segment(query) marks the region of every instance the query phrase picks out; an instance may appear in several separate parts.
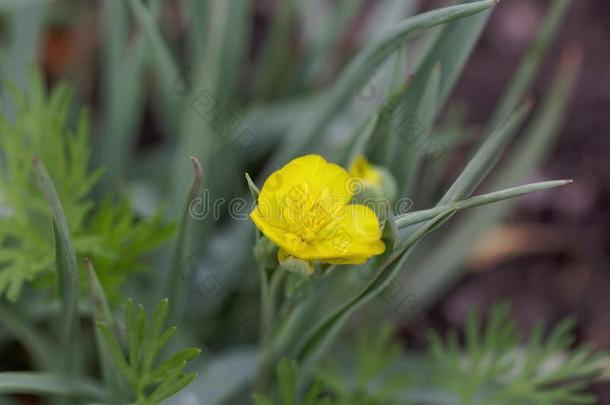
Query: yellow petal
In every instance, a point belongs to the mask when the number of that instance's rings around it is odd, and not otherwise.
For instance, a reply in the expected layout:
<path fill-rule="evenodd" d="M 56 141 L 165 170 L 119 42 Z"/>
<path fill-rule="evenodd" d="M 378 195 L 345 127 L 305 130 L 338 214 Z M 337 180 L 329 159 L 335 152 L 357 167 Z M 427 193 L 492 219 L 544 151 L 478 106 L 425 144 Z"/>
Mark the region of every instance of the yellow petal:
<path fill-rule="evenodd" d="M 374 166 L 370 164 L 367 160 L 363 155 L 360 155 L 355 158 L 350 167 L 350 174 L 355 177 L 362 179 L 365 183 L 373 185 L 381 185 L 381 176 Z"/>
<path fill-rule="evenodd" d="M 352 196 L 350 189 L 350 177 L 346 171 L 337 165 L 326 162 L 321 156 L 309 155 L 294 160 L 270 176 L 265 183 L 259 195 L 257 208 L 251 213 L 251 218 L 262 233 L 281 248 L 282 254 L 308 261 L 315 260 L 332 263 L 347 264 L 362 263 L 372 256 L 380 254 L 386 249 L 381 239 L 381 229 L 377 218 L 373 211 L 363 205 L 346 205 Z"/>
<path fill-rule="evenodd" d="M 283 199 L 288 196 L 295 197 L 300 197 L 302 193 L 308 193 L 313 200 L 320 197 L 324 191 L 331 194 L 338 201 L 349 202 L 352 196 L 349 190 L 349 174 L 340 166 L 328 162 L 318 155 L 307 155 L 293 160 L 271 175 L 265 182 L 258 199 L 260 204 L 268 201 L 272 202 Z"/>
<path fill-rule="evenodd" d="M 326 162 L 320 155 L 308 155 L 293 160 L 282 168 L 271 175 L 265 182 L 258 198 L 258 205 L 251 215 L 252 220 L 264 234 L 277 243 L 284 232 L 299 234 L 305 215 L 311 212 L 313 207 L 320 212 L 320 216 L 332 217 L 348 203 L 352 196 L 349 192 L 348 182 L 350 178 L 347 172 L 338 165 Z"/>
<path fill-rule="evenodd" d="M 319 260 L 330 263 L 341 264 L 360 264 L 366 261 L 369 257 L 381 254 L 385 251 L 385 246 L 381 239 L 381 229 L 377 218 L 374 212 L 364 205 L 347 205 L 341 215 L 335 221 L 325 228 L 311 244 L 305 246 L 297 255 L 308 260 Z"/>

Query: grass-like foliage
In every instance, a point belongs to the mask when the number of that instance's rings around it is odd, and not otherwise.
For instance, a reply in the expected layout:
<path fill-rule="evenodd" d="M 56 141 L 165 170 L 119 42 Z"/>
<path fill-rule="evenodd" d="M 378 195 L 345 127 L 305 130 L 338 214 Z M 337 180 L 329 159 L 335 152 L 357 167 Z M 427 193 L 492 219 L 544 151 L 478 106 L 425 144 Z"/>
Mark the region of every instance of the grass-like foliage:
<path fill-rule="evenodd" d="M 400 401 L 400 395 L 407 389 L 415 388 L 414 383 L 415 379 L 403 370 L 393 367 L 403 360 L 404 353 L 400 345 L 394 338 L 395 329 L 386 323 L 380 329 L 368 328 L 358 335 L 354 350 L 346 360 L 340 362 L 335 358 L 330 359 L 317 370 L 315 379 L 301 403 L 299 402 L 297 389 L 299 382 L 299 367 L 295 361 L 284 359 L 279 363 L 276 371 L 279 401 L 275 401 L 266 396 L 259 394 L 253 396 L 256 405 L 295 405 L 299 403 L 306 405 L 388 405 L 404 403 Z"/>
<path fill-rule="evenodd" d="M 494 306 L 488 319 L 483 321 L 475 309 L 469 313 L 464 339 L 461 343 L 456 331 L 451 331 L 445 339 L 435 332 L 430 332 L 431 342 L 428 354 L 424 356 L 407 355 L 394 338 L 394 329 L 387 325 L 377 329 L 366 329 L 358 334 L 353 349 L 342 344 L 342 349 L 348 349 L 349 358 L 338 361 L 339 354 L 319 368 L 303 402 L 298 402 L 299 368 L 296 362 L 284 359 L 277 368 L 277 400 L 258 394 L 254 395 L 255 405 L 290 405 L 301 403 L 308 405 L 349 405 L 450 404 L 525 404 L 540 405 L 563 404 L 594 404 L 596 398 L 584 392 L 587 382 L 598 376 L 608 355 L 602 353 L 594 353 L 587 344 L 571 349 L 574 339 L 570 332 L 573 325 L 571 320 L 563 321 L 544 338 L 544 328 L 541 324 L 534 328 L 529 339 L 523 340 L 516 331 L 516 326 L 509 318 L 509 305 Z"/>
<path fill-rule="evenodd" d="M 150 322 L 142 305 L 136 307 L 132 300 L 128 300 L 125 317 L 125 326 L 127 339 L 128 355 L 124 355 L 118 340 L 112 331 L 112 326 L 98 321 L 97 325 L 104 338 L 115 364 L 123 376 L 130 384 L 133 389 L 134 404 L 141 405 L 151 405 L 159 403 L 173 395 L 189 384 L 196 378 L 197 374 L 185 372 L 184 369 L 187 363 L 199 355 L 200 349 L 194 348 L 186 349 L 175 354 L 163 362 L 159 362 L 158 358 L 162 350 L 176 332 L 176 327 L 164 328 L 168 312 L 168 300 L 162 300 L 157 306 Z"/>
<path fill-rule="evenodd" d="M 347 330 L 356 314 L 382 295 L 397 311 L 410 310 L 403 293 L 410 292 L 432 307 L 465 272 L 464 259 L 482 233 L 506 214 L 509 205 L 497 203 L 570 184 L 570 179 L 525 184 L 550 149 L 562 123 L 581 65 L 578 51 L 565 52 L 537 105 L 526 97 L 571 1 L 554 0 L 498 105 L 480 131 L 455 113 L 462 101 L 449 99 L 494 8 L 503 6 L 496 0 L 455 0 L 450 5 L 416 15 L 418 0 L 280 0 L 261 7 L 251 0 L 183 1 L 170 10 L 159 0 L 104 0 L 99 8 L 91 2 L 65 20 L 68 42 L 90 46 L 94 70 L 82 71 L 92 63 L 72 63 L 76 85 L 90 82 L 93 92 L 95 140 L 90 139 L 87 114 L 72 107 L 71 92 L 64 84 L 48 89 L 41 75 L 24 75 L 27 65 L 55 48 L 48 32 L 64 9 L 60 2 L 15 0 L 2 7 L 0 82 L 4 83 L 0 124 L 0 324 L 0 354 L 25 372 L 0 372 L 0 395 L 33 394 L 53 404 L 157 404 L 185 390 L 165 403 L 240 404 L 273 405 L 534 404 L 592 403 L 583 386 L 597 374 L 597 357 L 586 347 L 572 351 L 566 322 L 545 338 L 541 326 L 524 342 L 502 306 L 485 322 L 471 314 L 463 345 L 456 334 L 433 337 L 429 353 L 411 353 L 394 337 L 393 328 L 358 325 L 364 332 L 353 344 Z M 178 340 L 194 347 L 204 342 L 216 350 L 202 365 L 192 361 L 200 351 L 192 348 L 165 357 L 167 343 L 177 330 L 164 324 L 181 325 Z M 144 308 L 127 301 L 124 326 L 116 320 L 117 305 L 134 295 L 143 303 L 157 303 L 159 290 L 166 296 L 149 318 Z M 179 220 L 172 246 L 153 252 L 175 229 L 162 218 Z M 152 272 L 134 277 L 153 253 Z M 150 207 L 167 207 L 163 215 L 139 215 Z M 140 190 L 148 198 L 130 200 L 125 190 Z M 372 196 L 377 213 L 361 205 Z M 248 185 L 258 206 L 247 202 Z M 15 356 L 15 347 L 23 348 L 27 355 Z M 254 325 L 258 336 L 243 333 Z M 258 229 L 253 255 L 253 227 Z"/>
<path fill-rule="evenodd" d="M 336 404 L 391 404 L 396 402 L 396 394 L 413 385 L 413 378 L 407 373 L 394 367 L 404 353 L 400 345 L 395 339 L 395 328 L 388 324 L 384 324 L 379 328 L 365 328 L 357 337 L 355 344 L 355 356 L 348 360 L 346 366 L 341 367 L 339 362 L 334 359 L 330 360 L 315 373 L 321 384 L 338 398 Z"/>
<path fill-rule="evenodd" d="M 46 285 L 54 273 L 54 250 L 52 228 L 48 226 L 50 220 L 46 201 L 37 186 L 32 159 L 36 157 L 45 165 L 59 195 L 77 254 L 91 256 L 96 263 L 99 277 L 112 301 L 119 297 L 117 289 L 132 272 L 142 268 L 139 258 L 157 246 L 171 234 L 173 227 L 163 224 L 160 217 L 156 216 L 143 220 L 138 219 L 127 201 L 116 203 L 109 198 L 97 208 L 89 195 L 102 174 L 102 170 L 89 171 L 90 149 L 88 120 L 86 112 L 79 113 L 75 131 L 70 129 L 71 93 L 65 85 L 58 85 L 47 95 L 43 79 L 38 75 L 33 73 L 29 92 L 11 89 L 11 102 L 0 119 L 0 244 L 0 295 L 6 295 L 12 302 L 17 299 L 24 283 L 29 282 Z"/>
<path fill-rule="evenodd" d="M 528 340 L 522 345 L 514 323 L 508 318 L 509 308 L 506 304 L 494 307 L 484 327 L 478 314 L 472 310 L 468 316 L 465 340 L 465 353 L 459 347 L 457 334 L 451 333 L 444 339 L 437 335 L 433 335 L 431 349 L 437 385 L 458 396 L 462 403 L 491 404 L 595 404 L 595 398 L 583 392 L 587 381 L 599 375 L 605 354 L 595 352 L 586 344 L 571 350 L 574 339 L 570 332 L 574 321 L 565 320 L 555 327 L 545 340 L 544 327 L 540 324 L 534 328 Z"/>

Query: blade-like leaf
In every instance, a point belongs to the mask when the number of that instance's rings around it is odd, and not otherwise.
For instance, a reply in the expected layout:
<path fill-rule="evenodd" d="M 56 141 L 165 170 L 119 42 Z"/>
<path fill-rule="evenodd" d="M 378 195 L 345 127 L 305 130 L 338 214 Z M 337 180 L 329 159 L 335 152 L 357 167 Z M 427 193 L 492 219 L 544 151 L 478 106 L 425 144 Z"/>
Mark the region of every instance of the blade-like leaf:
<path fill-rule="evenodd" d="M 279 384 L 279 390 L 283 405 L 296 405 L 296 396 L 298 373 L 298 368 L 297 363 L 284 358 L 279 364 L 277 370 L 277 376 Z"/>
<path fill-rule="evenodd" d="M 108 185 L 120 178 L 129 167 L 129 154 L 134 146 L 138 120 L 142 111 L 142 88 L 144 70 L 149 52 L 149 42 L 145 33 L 140 31 L 135 34 L 133 39 L 129 39 L 127 33 L 127 3 L 123 0 L 108 0 L 104 5 L 104 35 L 104 59 L 102 103 L 104 108 L 102 124 L 100 129 L 99 144 L 96 148 L 99 152 L 95 155 L 98 163 L 107 169 L 107 175 L 101 179 L 103 185 Z M 156 1 L 151 4 L 151 9 L 155 8 Z M 125 52 L 128 45 L 130 52 Z M 150 12 L 156 15 L 156 10 Z"/>
<path fill-rule="evenodd" d="M 112 318 L 109 306 L 102 286 L 100 283 L 95 271 L 94 267 L 89 258 L 85 258 L 85 268 L 87 272 L 89 292 L 91 296 L 93 313 L 96 320 L 107 324 L 108 325 L 112 325 Z"/>
<path fill-rule="evenodd" d="M 58 374 L 46 373 L 22 372 L 4 372 L 0 374 L 0 393 L 7 394 L 28 394 L 51 395 L 72 396 L 100 400 L 105 398 L 105 392 L 99 385 L 92 381 L 78 377 L 72 376 L 63 376 Z"/>
<path fill-rule="evenodd" d="M 442 108 L 462 72 L 468 58 L 482 32 L 491 12 L 487 11 L 468 18 L 456 20 L 446 26 L 426 53 L 424 57 L 418 64 L 416 70 L 416 76 L 424 76 L 438 64 L 442 65 L 439 100 L 438 106 Z M 414 89 L 410 105 L 421 95 L 425 81 L 414 83 Z M 473 5 L 477 2 L 470 0 L 462 0 L 462 6 Z"/>
<path fill-rule="evenodd" d="M 438 102 L 442 69 L 439 63 L 432 70 L 426 82 L 423 92 L 414 109 L 412 119 L 416 121 L 416 125 L 408 125 L 404 128 L 394 128 L 395 132 L 402 131 L 402 143 L 398 145 L 394 144 L 394 148 L 390 151 L 389 155 L 393 156 L 393 161 L 387 163 L 395 168 L 397 180 L 402 195 L 407 195 L 412 189 L 422 161 L 427 151 L 426 145 L 429 137 L 432 132 L 431 128 L 439 110 Z M 410 113 L 400 108 L 396 111 L 402 115 L 395 118 L 398 126 L 405 121 L 405 115 Z M 392 139 L 397 140 L 400 136 L 393 135 Z"/>
<path fill-rule="evenodd" d="M 176 96 L 175 92 L 171 90 L 171 87 L 175 80 L 181 75 L 176 62 L 167 46 L 155 21 L 154 14 L 143 4 L 141 0 L 128 0 L 127 2 L 136 18 L 144 30 L 149 40 L 153 50 L 153 54 L 155 57 L 162 73 L 160 79 L 161 85 L 170 86 L 170 91 L 165 91 L 171 95 Z M 174 108 L 180 106 L 175 104 Z"/>
<path fill-rule="evenodd" d="M 560 65 L 560 68 L 546 94 L 541 107 L 526 130 L 521 142 L 517 144 L 513 156 L 490 182 L 490 187 L 499 188 L 511 183 L 521 181 L 534 170 L 547 153 L 564 120 L 569 98 L 578 74 L 580 63 L 579 53 L 569 53 Z M 473 241 L 489 226 L 500 219 L 507 211 L 509 207 L 505 202 L 490 207 L 482 208 L 460 219 L 454 232 L 443 239 L 436 249 L 437 254 L 428 257 L 417 267 L 417 271 L 405 280 L 409 290 L 418 291 L 418 296 L 425 305 L 433 302 L 443 291 L 460 277 L 464 270 L 462 263 L 468 254 Z"/>
<path fill-rule="evenodd" d="M 452 185 L 442 198 L 438 204 L 441 205 L 469 196 L 483 180 L 500 158 L 503 152 L 521 124 L 522 124 L 531 108 L 531 103 L 527 102 L 513 114 L 487 138 L 469 162 L 466 167 Z"/>
<path fill-rule="evenodd" d="M 245 147 L 249 153 L 250 143 L 255 141 L 236 115 L 233 109 L 247 52 L 247 41 L 251 19 L 250 7 L 255 3 L 248 0 L 211 1 L 208 32 L 204 56 L 192 70 L 192 87 L 187 96 L 189 105 L 184 110 L 179 141 L 176 151 L 175 166 L 172 173 L 171 203 L 167 215 L 179 216 L 182 211 L 184 197 L 190 185 L 190 169 L 186 163 L 185 157 L 195 155 L 199 157 L 205 173 L 213 173 L 217 170 L 238 169 L 239 161 L 236 157 L 236 149 Z M 206 187 L 219 195 L 231 185 L 217 177 L 207 176 L 204 181 Z M 202 221 L 197 229 L 204 233 L 210 228 L 209 221 Z M 232 137 L 236 122 L 238 125 L 239 135 L 243 142 L 236 142 Z M 231 122 L 213 122 L 219 115 Z"/>
<path fill-rule="evenodd" d="M 131 381 L 133 380 L 135 376 L 124 355 L 119 343 L 110 329 L 106 324 L 97 321 L 96 325 L 101 335 L 104 339 L 108 352 L 111 356 L 114 364 L 118 369 L 126 380 Z"/>
<path fill-rule="evenodd" d="M 40 188 L 50 207 L 53 220 L 53 226 L 55 238 L 55 250 L 59 284 L 59 289 L 62 306 L 62 338 L 64 353 L 63 352 L 64 371 L 70 371 L 74 367 L 75 349 L 75 341 L 77 329 L 79 286 L 79 277 L 75 251 L 72 243 L 69 229 L 59 197 L 51 179 L 43 164 L 39 159 L 35 158 L 33 162 L 38 179 Z"/>
<path fill-rule="evenodd" d="M 146 339 L 147 344 L 142 363 L 143 364 L 142 369 L 144 373 L 149 372 L 153 364 L 154 359 L 158 354 L 161 348 L 158 341 L 162 334 L 164 325 L 169 311 L 169 303 L 168 299 L 163 299 L 158 304 L 153 314 L 150 331 L 149 329 Z"/>
<path fill-rule="evenodd" d="M 571 183 L 571 180 L 560 180 L 556 181 L 551 181 L 536 183 L 511 188 L 481 195 L 458 201 L 448 204 L 440 205 L 430 209 L 417 211 L 398 216 L 395 219 L 398 228 L 404 228 L 433 218 L 437 215 L 447 210 L 452 209 L 458 210 L 485 205 L 508 199 L 519 197 L 535 192 L 562 186 Z"/>
<path fill-rule="evenodd" d="M 345 146 L 341 149 L 340 156 L 336 161 L 344 167 L 349 167 L 350 163 L 359 155 L 364 155 L 368 143 L 376 129 L 379 123 L 380 117 L 379 113 L 375 113 L 365 121 L 361 127 Z"/>
<path fill-rule="evenodd" d="M 309 64 L 305 73 L 306 81 L 309 82 L 316 79 L 328 64 L 331 58 L 332 52 L 336 47 L 338 42 L 350 27 L 349 23 L 352 22 L 353 18 L 358 15 L 365 3 L 363 0 L 339 0 L 337 5 L 333 11 L 331 20 L 324 25 L 324 31 L 317 36 L 318 40 L 308 58 Z"/>
<path fill-rule="evenodd" d="M 416 244 L 448 220 L 456 211 L 450 210 L 437 216 L 418 229 L 401 243 L 398 249 L 387 253 L 376 260 L 380 263 L 375 266 L 376 272 L 372 279 L 356 294 L 336 311 L 313 328 L 298 351 L 296 357 L 301 363 L 303 368 L 310 369 L 328 349 L 342 328 L 353 313 L 373 298 L 381 293 L 396 276 L 409 253 Z"/>
<path fill-rule="evenodd" d="M 269 31 L 268 38 L 263 43 L 264 47 L 258 60 L 257 67 L 257 77 L 255 81 L 255 93 L 260 97 L 264 97 L 274 92 L 277 81 L 290 58 L 290 34 L 295 22 L 295 0 L 286 0 L 276 3 L 276 14 L 272 19 L 272 25 Z"/>
<path fill-rule="evenodd" d="M 190 157 L 193 164 L 194 175 L 191 187 L 184 205 L 181 222 L 177 232 L 177 237 L 174 248 L 173 256 L 169 273 L 166 293 L 169 298 L 170 305 L 169 320 L 171 324 L 175 323 L 176 319 L 182 312 L 184 304 L 183 293 L 186 283 L 190 275 L 187 271 L 185 264 L 187 261 L 188 244 L 190 233 L 190 227 L 193 220 L 191 208 L 201 189 L 203 176 L 202 168 L 200 162 L 194 157 Z"/>
<path fill-rule="evenodd" d="M 490 8 L 497 2 L 493 0 L 484 0 L 467 4 L 450 7 L 433 11 L 410 18 L 398 24 L 367 46 L 353 59 L 330 90 L 328 94 L 311 113 L 305 115 L 282 145 L 280 150 L 268 169 L 298 154 L 324 136 L 325 130 L 331 119 L 344 109 L 353 96 L 366 82 L 372 73 L 400 46 L 413 37 L 432 27 L 446 23 L 478 13 Z"/>
<path fill-rule="evenodd" d="M 508 89 L 498 107 L 491 122 L 491 126 L 495 127 L 500 124 L 502 119 L 515 109 L 519 102 L 524 96 L 532 81 L 539 67 L 552 43 L 558 28 L 561 24 L 571 3 L 570 0 L 555 0 L 549 4 L 550 9 L 547 14 L 538 31 L 534 40 L 526 52 L 517 70 L 508 86 Z"/>
<path fill-rule="evenodd" d="M 120 399 L 120 376 L 114 362 L 112 360 L 112 355 L 111 350 L 108 346 L 101 331 L 98 327 L 95 332 L 96 345 L 103 379 L 108 390 L 110 399 L 117 401 Z M 91 261 L 87 258 L 85 261 L 88 278 L 88 284 L 92 305 L 95 324 L 100 323 L 107 325 L 113 325 L 112 317 L 106 297 L 102 287 L 98 279 Z"/>
<path fill-rule="evenodd" d="M 209 14 L 210 2 L 197 0 L 185 0 L 185 6 L 186 14 L 189 20 L 187 25 L 188 29 L 188 43 L 190 51 L 190 59 L 191 67 L 201 62 L 202 57 L 205 46 L 206 34 L 209 22 Z"/>

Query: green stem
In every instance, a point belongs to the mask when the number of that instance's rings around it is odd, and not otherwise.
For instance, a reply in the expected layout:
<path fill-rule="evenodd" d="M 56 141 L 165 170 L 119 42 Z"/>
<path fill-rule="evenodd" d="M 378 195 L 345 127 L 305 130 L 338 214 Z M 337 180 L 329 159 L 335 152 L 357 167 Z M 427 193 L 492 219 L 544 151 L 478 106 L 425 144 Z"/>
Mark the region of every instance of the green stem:
<path fill-rule="evenodd" d="M 265 269 L 261 269 L 261 277 L 262 281 L 261 292 L 262 301 L 261 306 L 261 329 L 262 333 L 261 342 L 261 357 L 257 381 L 257 388 L 258 392 L 264 392 L 268 389 L 273 371 L 274 360 L 271 351 L 271 346 L 275 325 L 277 309 L 278 293 L 283 280 L 285 271 L 279 267 L 274 270 L 270 280 L 268 280 Z"/>

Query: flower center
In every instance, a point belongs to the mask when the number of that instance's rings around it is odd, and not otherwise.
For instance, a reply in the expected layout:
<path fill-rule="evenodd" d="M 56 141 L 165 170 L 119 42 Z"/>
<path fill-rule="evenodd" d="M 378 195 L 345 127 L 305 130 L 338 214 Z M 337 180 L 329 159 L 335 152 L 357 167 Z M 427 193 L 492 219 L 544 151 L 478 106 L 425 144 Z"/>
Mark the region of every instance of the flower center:
<path fill-rule="evenodd" d="M 291 230 L 286 236 L 295 241 L 299 240 L 305 244 L 309 244 L 315 240 L 321 232 L 331 223 L 335 220 L 335 214 L 340 205 L 340 201 L 333 197 L 332 193 L 327 187 L 322 191 L 319 196 L 314 196 L 309 184 L 303 184 L 291 192 L 285 202 L 284 218 L 290 225 L 289 229 Z"/>

